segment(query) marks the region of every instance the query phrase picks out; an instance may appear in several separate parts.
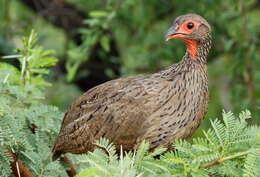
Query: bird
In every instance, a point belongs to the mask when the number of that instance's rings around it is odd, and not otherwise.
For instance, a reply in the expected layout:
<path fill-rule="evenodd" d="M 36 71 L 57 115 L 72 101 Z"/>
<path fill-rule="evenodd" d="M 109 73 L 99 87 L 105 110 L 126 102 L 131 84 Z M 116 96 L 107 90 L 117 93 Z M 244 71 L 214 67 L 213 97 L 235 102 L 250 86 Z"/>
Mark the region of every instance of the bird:
<path fill-rule="evenodd" d="M 131 151 L 136 150 L 143 140 L 149 142 L 151 151 L 158 147 L 173 148 L 172 143 L 178 139 L 184 139 L 192 135 L 201 123 L 207 111 L 209 98 L 208 87 L 207 57 L 211 46 L 211 28 L 208 22 L 201 16 L 197 14 L 185 14 L 176 18 L 171 26 L 165 34 L 166 41 L 173 39 L 178 39 L 183 41 L 186 46 L 186 52 L 179 62 L 167 67 L 156 73 L 142 75 L 130 76 L 109 81 L 95 87 L 86 92 L 72 103 L 65 114 L 61 126 L 60 131 L 52 149 L 52 159 L 55 160 L 63 154 L 67 153 L 80 154 L 92 151 L 97 148 L 96 141 L 101 138 L 105 138 L 114 144 L 119 153 L 121 148 L 125 151 Z"/>

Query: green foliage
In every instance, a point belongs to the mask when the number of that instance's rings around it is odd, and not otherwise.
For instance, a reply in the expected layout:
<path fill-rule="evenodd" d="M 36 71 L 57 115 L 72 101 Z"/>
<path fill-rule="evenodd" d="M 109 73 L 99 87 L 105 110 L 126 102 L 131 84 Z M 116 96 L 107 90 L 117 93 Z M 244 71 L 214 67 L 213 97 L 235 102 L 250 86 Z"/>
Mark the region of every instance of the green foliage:
<path fill-rule="evenodd" d="M 9 152 L 13 152 L 35 176 L 66 176 L 65 168 L 58 162 L 51 162 L 50 157 L 51 149 L 63 115 L 56 107 L 41 103 L 46 102 L 58 105 L 64 109 L 79 93 L 79 89 L 76 84 L 69 85 L 63 80 L 76 81 L 92 72 L 81 68 L 84 62 L 98 58 L 103 63 L 109 62 L 120 63 L 120 76 L 152 72 L 176 62 L 184 55 L 184 45 L 177 41 L 165 44 L 163 39 L 164 33 L 172 22 L 174 18 L 182 14 L 193 12 L 200 14 L 206 18 L 212 26 L 213 43 L 208 62 L 209 69 L 210 103 L 207 117 L 215 117 L 221 115 L 221 109 L 230 110 L 237 113 L 242 109 L 249 108 L 255 118 L 251 120 L 249 111 L 244 111 L 236 118 L 231 112 L 223 113 L 223 120 L 210 120 L 206 119 L 194 138 L 189 141 L 179 140 L 175 142 L 176 150 L 162 154 L 166 149 L 160 148 L 151 153 L 147 151 L 149 145 L 145 142 L 134 152 L 116 154 L 114 146 L 104 139 L 98 141 L 96 145 L 102 148 L 81 156 L 70 156 L 79 172 L 78 176 L 211 176 L 235 176 L 254 177 L 259 176 L 260 152 L 259 148 L 260 138 L 259 127 L 254 123 L 259 123 L 260 85 L 260 56 L 259 39 L 260 19 L 259 1 L 255 0 L 244 1 L 224 0 L 217 1 L 211 0 L 199 0 L 195 2 L 188 0 L 177 1 L 163 0 L 133 0 L 117 1 L 113 0 L 103 1 L 66 0 L 85 13 L 87 17 L 84 21 L 85 27 L 79 30 L 82 35 L 82 44 L 78 45 L 63 34 L 71 29 L 64 30 L 55 28 L 38 15 L 28 9 L 18 0 L 1 0 L 0 5 L 0 55 L 6 55 L 11 52 L 13 48 L 19 48 L 14 55 L 10 55 L 0 58 L 0 176 L 6 177 L 11 175 L 10 163 L 12 158 Z M 58 51 L 59 57 L 66 59 L 65 64 L 68 74 L 64 74 L 57 69 L 49 68 L 57 62 L 53 50 L 45 50 L 51 48 Z M 118 58 L 109 54 L 113 49 L 111 45 L 112 40 L 119 54 Z M 36 44 L 37 38 L 35 32 L 31 31 L 32 27 L 38 29 L 40 46 Z M 106 67 L 107 73 L 112 79 L 115 75 L 111 68 Z M 20 40 L 20 34 L 30 33 L 29 37 Z M 48 96 L 45 100 L 46 89 L 51 83 L 55 86 L 48 88 Z M 96 46 L 101 46 L 100 50 L 95 50 Z M 153 156 L 161 157 L 155 160 Z M 49 81 L 50 75 L 53 80 Z"/>
<path fill-rule="evenodd" d="M 2 59 L 13 59 L 17 58 L 19 62 L 21 70 L 17 69 L 13 65 L 5 63 L 1 63 L 1 73 L 0 77 L 2 82 L 10 82 L 11 84 L 28 86 L 32 85 L 39 88 L 41 87 L 51 85 L 43 79 L 43 75 L 48 74 L 50 69 L 46 67 L 54 66 L 58 60 L 53 57 L 54 51 L 50 50 L 44 51 L 42 47 L 36 45 L 36 35 L 33 30 L 28 38 L 23 38 L 22 43 L 23 46 L 22 49 L 17 49 L 17 55 L 4 56 Z"/>
<path fill-rule="evenodd" d="M 6 63 L 0 63 L 0 71 L 1 75 L 0 80 L 0 165 L 0 177 L 6 177 L 10 176 L 11 172 L 9 163 L 13 160 L 10 155 L 11 152 L 17 156 L 34 175 L 39 176 L 65 176 L 66 174 L 63 167 L 57 162 L 51 162 L 50 155 L 50 151 L 55 137 L 56 137 L 59 125 L 63 114 L 55 107 L 48 105 L 43 105 L 38 98 L 43 98 L 43 94 L 42 91 L 48 83 L 44 80 L 43 75 L 48 73 L 48 67 L 54 65 L 57 59 L 52 57 L 52 51 L 45 51 L 40 47 L 35 44 L 36 40 L 36 34 L 32 31 L 30 37 L 23 40 L 23 48 L 19 50 L 17 55 L 7 56 L 3 58 L 7 59 L 19 57 L 18 58 L 21 70 Z"/>
<path fill-rule="evenodd" d="M 131 177 L 142 176 L 174 176 L 178 177 L 185 176 L 192 176 L 196 177 L 209 176 L 241 177 L 239 176 L 252 177 L 256 177 L 259 173 L 260 149 L 260 143 L 259 139 L 260 135 L 260 127 L 253 125 L 248 125 L 246 120 L 252 117 L 251 116 L 250 112 L 246 110 L 240 114 L 238 118 L 234 116 L 231 112 L 223 113 L 223 122 L 218 119 L 211 121 L 211 128 L 204 132 L 204 137 L 194 138 L 191 143 L 184 140 L 178 140 L 174 143 L 175 151 L 164 153 L 166 149 L 162 148 L 158 148 L 153 152 L 148 152 L 150 144 L 143 142 L 139 147 L 137 151 L 133 153 L 125 153 L 121 150 L 120 155 L 116 155 L 115 147 L 109 143 L 109 141 L 102 139 L 97 142 L 97 146 L 101 148 L 87 154 L 78 159 L 79 163 L 88 163 L 90 166 L 80 172 L 77 177 L 98 176 L 102 177 L 121 176 L 127 176 Z M 160 159 L 156 159 L 153 157 L 160 155 Z"/>
<path fill-rule="evenodd" d="M 47 69 L 47 67 L 56 65 L 57 59 L 51 56 L 52 54 L 53 56 L 54 52 L 50 50 L 46 51 L 43 51 L 42 47 L 36 46 L 35 45 L 36 39 L 36 35 L 34 31 L 32 31 L 31 34 L 28 39 L 26 38 L 23 39 L 23 50 L 18 50 L 18 51 L 21 55 L 19 58 L 21 65 L 21 74 L 23 81 L 24 82 L 28 82 L 32 81 L 32 84 L 37 85 L 47 84 L 42 77 L 43 74 L 47 74 L 49 73 L 49 69 Z M 34 79 L 36 80 L 34 84 Z"/>
<path fill-rule="evenodd" d="M 167 171 L 167 168 L 161 164 L 161 160 L 155 160 L 153 156 L 159 155 L 167 149 L 161 148 L 156 149 L 153 153 L 148 153 L 149 145 L 148 143 L 144 142 L 141 144 L 137 152 L 133 153 L 129 152 L 124 154 L 122 149 L 119 156 L 116 153 L 115 147 L 106 140 L 101 138 L 96 144 L 102 149 L 97 149 L 93 152 L 90 152 L 86 155 L 82 155 L 79 159 L 79 163 L 88 163 L 89 167 L 79 173 L 76 177 L 95 176 L 100 176 L 104 177 L 119 176 L 117 177 L 125 176 L 130 177 L 143 176 L 147 172 L 153 176 L 157 176 L 162 171 Z"/>
<path fill-rule="evenodd" d="M 67 77 L 67 81 L 71 81 L 75 78 L 80 65 L 88 60 L 94 47 L 99 43 L 105 52 L 108 52 L 110 49 L 110 40 L 108 35 L 103 34 L 104 32 L 109 30 L 109 26 L 110 22 L 115 16 L 115 12 L 106 10 L 108 11 L 103 10 L 105 11 L 92 11 L 89 13 L 90 17 L 90 19 L 85 19 L 84 24 L 89 26 L 91 28 L 85 28 L 80 31 L 83 37 L 83 43 L 79 46 L 75 47 L 71 47 L 69 51 L 68 52 L 69 58 L 66 63 L 66 68 L 68 72 Z M 81 77 L 87 74 L 88 73 L 78 73 Z"/>

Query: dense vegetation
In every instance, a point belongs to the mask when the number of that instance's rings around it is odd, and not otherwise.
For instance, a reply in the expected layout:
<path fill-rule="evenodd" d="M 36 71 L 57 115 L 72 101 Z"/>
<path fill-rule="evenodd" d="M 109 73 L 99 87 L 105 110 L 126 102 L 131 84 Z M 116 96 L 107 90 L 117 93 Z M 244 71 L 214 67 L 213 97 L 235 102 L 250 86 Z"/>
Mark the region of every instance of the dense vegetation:
<path fill-rule="evenodd" d="M 57 134 L 65 110 L 72 100 L 89 88 L 110 79 L 133 74 L 154 72 L 177 61 L 181 58 L 184 52 L 184 45 L 177 41 L 165 43 L 163 37 L 165 32 L 174 18 L 182 13 L 195 12 L 207 18 L 213 28 L 213 46 L 208 60 L 210 87 L 210 100 L 209 111 L 202 125 L 193 138 L 187 141 L 182 140 L 175 142 L 176 151 L 163 153 L 166 149 L 160 148 L 152 153 L 147 153 L 148 145 L 145 141 L 137 151 L 117 156 L 113 145 L 103 139 L 96 143 L 105 151 L 97 149 L 95 152 L 84 155 L 68 155 L 80 176 L 205 176 L 259 176 L 260 148 L 259 106 L 260 102 L 260 41 L 260 2 L 255 0 L 243 1 L 225 0 L 221 1 L 203 0 L 191 4 L 191 1 L 184 0 L 180 2 L 167 0 L 134 0 L 118 1 L 114 0 L 89 2 L 81 0 L 49 1 L 44 5 L 43 1 L 15 0 L 1 0 L 0 5 L 0 53 L 1 57 L 0 62 L 0 177 L 11 176 L 12 171 L 23 165 L 35 176 L 67 176 L 66 167 L 58 161 L 52 162 L 50 158 L 51 148 Z M 65 19 L 60 19 L 72 24 L 58 23 L 60 18 L 49 18 L 48 14 L 53 17 L 66 13 L 66 8 L 79 19 L 75 17 L 72 21 Z M 28 2 L 38 3 L 38 9 Z M 152 158 L 161 154 L 159 158 Z M 56 8 L 54 13 L 52 6 Z"/>

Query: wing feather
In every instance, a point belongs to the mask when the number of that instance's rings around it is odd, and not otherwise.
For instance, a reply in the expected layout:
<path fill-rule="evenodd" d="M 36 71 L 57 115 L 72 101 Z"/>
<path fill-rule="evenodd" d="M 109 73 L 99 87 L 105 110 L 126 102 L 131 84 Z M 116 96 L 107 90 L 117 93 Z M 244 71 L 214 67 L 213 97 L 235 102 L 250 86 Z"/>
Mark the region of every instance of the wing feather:
<path fill-rule="evenodd" d="M 162 93 L 169 89 L 169 82 L 161 79 L 150 78 L 146 76 L 135 76 L 109 81 L 90 90 L 77 99 L 69 108 L 63 120 L 59 135 L 54 147 L 54 152 L 63 152 L 81 153 L 89 150 L 93 150 L 95 140 L 104 137 L 113 141 L 116 146 L 123 145 L 125 149 L 133 149 L 138 138 L 145 133 L 150 125 L 147 122 L 147 118 L 162 106 L 167 99 L 161 98 L 159 100 L 160 95 L 163 96 L 168 94 Z"/>

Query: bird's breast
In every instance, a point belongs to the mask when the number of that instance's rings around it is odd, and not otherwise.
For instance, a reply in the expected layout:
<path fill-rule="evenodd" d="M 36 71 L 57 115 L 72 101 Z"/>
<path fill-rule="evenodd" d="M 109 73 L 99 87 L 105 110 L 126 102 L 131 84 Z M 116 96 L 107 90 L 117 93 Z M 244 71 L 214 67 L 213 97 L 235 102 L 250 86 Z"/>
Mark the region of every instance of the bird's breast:
<path fill-rule="evenodd" d="M 203 76 L 203 72 L 199 72 L 193 71 L 194 72 L 184 73 L 180 74 L 172 83 L 168 97 L 168 101 L 163 104 L 161 108 L 154 113 L 151 118 L 157 125 L 150 129 L 152 131 L 148 133 L 148 140 L 150 137 L 151 146 L 155 147 L 159 145 L 172 143 L 173 139 L 185 138 L 189 136 L 197 129 L 201 122 L 207 110 L 208 100 L 208 93 L 207 76 Z"/>

